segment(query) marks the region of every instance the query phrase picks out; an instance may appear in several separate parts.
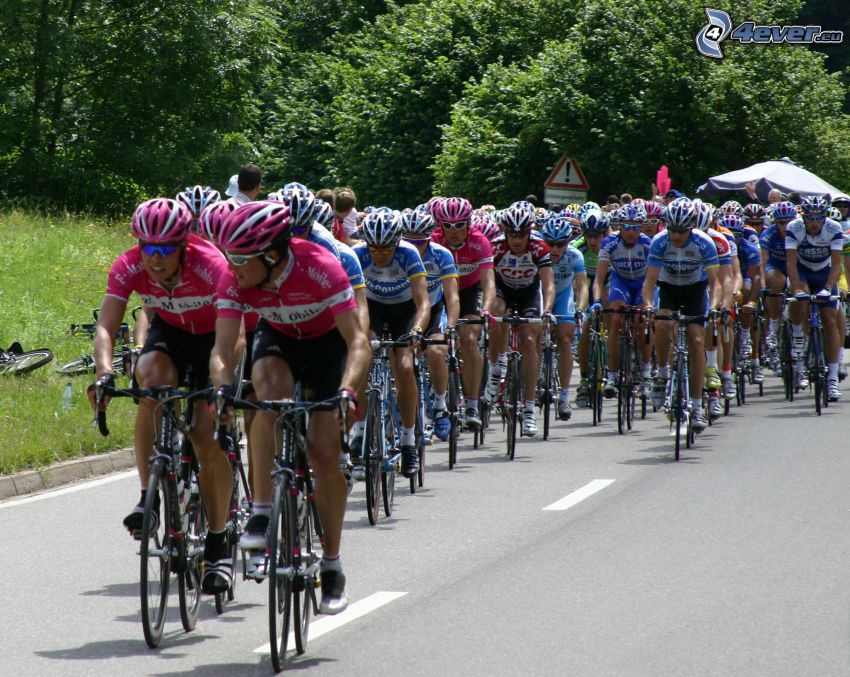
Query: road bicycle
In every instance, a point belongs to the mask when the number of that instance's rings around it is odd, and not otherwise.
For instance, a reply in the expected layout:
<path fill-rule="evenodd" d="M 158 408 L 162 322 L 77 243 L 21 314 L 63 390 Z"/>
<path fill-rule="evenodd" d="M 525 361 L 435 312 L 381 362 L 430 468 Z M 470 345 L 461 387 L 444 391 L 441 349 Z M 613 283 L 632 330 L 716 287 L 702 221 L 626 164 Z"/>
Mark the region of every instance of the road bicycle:
<path fill-rule="evenodd" d="M 520 326 L 526 324 L 542 324 L 542 319 L 538 317 L 532 318 L 519 316 L 514 308 L 509 313 L 502 317 L 491 317 L 493 322 L 509 324 L 509 336 L 506 368 L 500 386 L 497 403 L 502 418 L 503 428 L 506 432 L 507 456 L 513 461 L 515 457 L 517 430 L 522 413 L 522 407 L 524 403 L 524 391 L 521 364 L 522 358 L 520 350 Z"/>
<path fill-rule="evenodd" d="M 135 400 L 151 398 L 161 415 L 157 440 L 151 458 L 140 538 L 140 594 L 143 631 L 146 643 L 152 648 L 158 647 L 163 634 L 172 575 L 177 577 L 181 623 L 187 632 L 194 629 L 200 612 L 202 571 L 205 536 L 207 531 L 206 516 L 198 488 L 198 462 L 188 434 L 192 420 L 192 402 L 209 397 L 210 389 L 191 392 L 176 389 L 169 385 L 140 388 L 119 389 L 99 382 L 94 385 L 97 408 L 97 425 L 102 435 L 109 435 L 105 412 L 99 409 L 104 397 L 129 397 Z"/>
<path fill-rule="evenodd" d="M 813 394 L 816 413 L 821 416 L 822 409 L 828 406 L 829 402 L 827 386 L 828 364 L 826 353 L 826 344 L 823 332 L 823 321 L 821 315 L 821 309 L 827 304 L 838 300 L 839 296 L 835 295 L 825 296 L 796 294 L 787 298 L 788 303 L 803 303 L 808 302 L 808 339 L 804 357 L 804 367 Z"/>
<path fill-rule="evenodd" d="M 601 308 L 592 312 L 591 321 L 588 328 L 590 333 L 590 340 L 589 363 L 590 377 L 588 381 L 589 389 L 589 402 L 593 412 L 592 421 L 594 427 L 601 422 L 604 396 L 603 392 L 607 369 L 607 332 L 603 321 Z"/>
<path fill-rule="evenodd" d="M 113 352 L 112 368 L 114 373 L 121 373 L 125 375 L 131 375 L 137 354 L 131 347 L 131 329 L 127 323 L 122 322 L 114 338 L 116 343 Z M 73 376 L 94 373 L 96 369 L 94 355 L 89 353 L 56 368 L 57 373 L 67 376 Z M 99 316 L 99 308 L 92 311 L 94 323 L 70 324 L 69 334 L 73 336 L 87 336 L 93 340 Z M 137 306 L 131 312 L 134 323 L 137 321 L 138 313 L 142 310 L 142 306 Z"/>
<path fill-rule="evenodd" d="M 537 401 L 542 413 L 543 423 L 543 440 L 548 440 L 550 432 L 551 411 L 557 402 L 557 396 L 560 386 L 560 381 L 558 373 L 558 355 L 557 344 L 553 337 L 557 324 L 550 323 L 543 328 L 540 372 Z M 551 316 L 555 319 L 562 316 Z"/>
<path fill-rule="evenodd" d="M 618 339 L 619 347 L 618 381 L 617 394 L 617 407 L 618 433 L 622 434 L 631 429 L 636 411 L 636 400 L 641 399 L 641 417 L 645 419 L 647 406 L 647 397 L 643 390 L 643 383 L 640 360 L 641 350 L 634 328 L 635 317 L 642 314 L 642 309 L 635 306 L 627 306 L 620 308 L 606 309 L 601 312 L 619 314 L 623 317 Z M 649 342 L 648 322 L 644 331 L 644 341 Z"/>

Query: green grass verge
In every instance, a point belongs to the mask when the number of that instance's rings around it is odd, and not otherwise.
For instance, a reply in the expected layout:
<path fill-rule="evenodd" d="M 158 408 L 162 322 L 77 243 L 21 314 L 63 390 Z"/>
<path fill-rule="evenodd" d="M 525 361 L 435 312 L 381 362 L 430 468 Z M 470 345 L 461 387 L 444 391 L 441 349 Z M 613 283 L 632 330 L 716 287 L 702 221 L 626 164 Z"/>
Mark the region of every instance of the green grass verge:
<path fill-rule="evenodd" d="M 110 437 L 104 438 L 91 426 L 92 414 L 85 396 L 85 389 L 92 379 L 91 375 L 66 378 L 55 373 L 55 367 L 91 352 L 91 341 L 87 338 L 69 336 L 70 323 L 92 322 L 91 310 L 100 305 L 106 284 L 107 273 L 115 257 L 133 244 L 127 223 L 112 224 L 85 218 L 37 215 L 15 211 L 0 215 L 0 343 L 5 348 L 17 340 L 26 349 L 49 347 L 55 356 L 52 363 L 28 375 L 0 378 L 0 475 L 28 468 L 39 468 L 56 461 L 127 446 L 132 443 L 134 408 L 129 400 L 117 401 L 110 406 Z M 70 411 L 61 408 L 61 397 L 67 381 L 73 384 L 73 403 Z"/>

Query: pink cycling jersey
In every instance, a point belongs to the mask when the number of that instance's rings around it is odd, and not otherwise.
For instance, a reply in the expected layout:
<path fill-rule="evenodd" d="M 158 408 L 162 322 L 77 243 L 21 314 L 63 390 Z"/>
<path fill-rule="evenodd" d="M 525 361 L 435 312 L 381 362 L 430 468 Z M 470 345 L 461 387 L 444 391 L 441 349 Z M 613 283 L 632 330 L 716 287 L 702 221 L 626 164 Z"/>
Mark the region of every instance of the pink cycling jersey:
<path fill-rule="evenodd" d="M 189 235 L 183 258 L 179 283 L 170 291 L 150 278 L 143 265 L 140 249 L 137 245 L 119 256 L 109 272 L 106 294 L 126 302 L 134 291 L 139 294 L 145 306 L 153 310 L 165 322 L 191 334 L 206 334 L 214 331 L 216 316 L 214 302 L 219 280 L 227 271 L 227 261 L 214 245 L 194 235 Z"/>
<path fill-rule="evenodd" d="M 238 319 L 252 309 L 273 328 L 284 335 L 304 339 L 310 339 L 325 335 L 334 328 L 336 315 L 357 308 L 348 275 L 334 256 L 324 248 L 306 240 L 293 239 L 290 244 L 289 255 L 283 271 L 273 282 L 276 289 L 255 287 L 240 289 L 235 275 L 229 270 L 220 280 L 216 304 L 219 317 Z"/>
<path fill-rule="evenodd" d="M 458 248 L 452 247 L 445 239 L 441 229 L 435 230 L 432 234 L 431 240 L 446 247 L 452 254 L 455 261 L 459 276 L 458 286 L 459 290 L 464 290 L 477 284 L 480 280 L 481 270 L 494 268 L 491 243 L 480 231 L 474 228 L 469 228 L 467 237 L 463 245 Z"/>

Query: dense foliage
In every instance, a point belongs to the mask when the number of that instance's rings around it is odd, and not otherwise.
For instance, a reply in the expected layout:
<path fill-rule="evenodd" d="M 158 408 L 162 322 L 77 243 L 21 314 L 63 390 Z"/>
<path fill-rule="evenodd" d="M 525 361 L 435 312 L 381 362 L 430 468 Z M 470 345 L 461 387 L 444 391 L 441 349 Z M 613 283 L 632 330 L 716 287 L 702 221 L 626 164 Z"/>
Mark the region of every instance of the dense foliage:
<path fill-rule="evenodd" d="M 657 166 L 667 163 L 676 186 L 688 190 L 711 174 L 786 154 L 840 187 L 850 188 L 850 167 L 843 159 L 850 142 L 850 118 L 842 112 L 848 93 L 838 70 L 850 64 L 850 35 L 842 46 L 817 50 L 798 46 L 762 47 L 724 44 L 726 59 L 717 62 L 698 55 L 693 38 L 706 20 L 702 0 L 423 0 L 415 2 L 320 0 L 308 3 L 291 0 L 8 0 L 0 5 L 0 33 L 5 47 L 0 60 L 0 188 L 10 200 L 125 213 L 142 196 L 173 192 L 186 183 L 209 182 L 220 187 L 243 162 L 256 161 L 267 171 L 267 186 L 297 178 L 313 186 L 351 184 L 365 203 L 412 204 L 437 191 L 469 194 L 476 201 L 504 202 L 540 188 L 557 155 L 568 150 L 583 166 L 594 196 L 625 190 L 645 194 Z M 790 23 L 822 14 L 824 28 L 841 28 L 847 17 L 837 0 L 748 0 L 718 3 L 738 21 Z"/>

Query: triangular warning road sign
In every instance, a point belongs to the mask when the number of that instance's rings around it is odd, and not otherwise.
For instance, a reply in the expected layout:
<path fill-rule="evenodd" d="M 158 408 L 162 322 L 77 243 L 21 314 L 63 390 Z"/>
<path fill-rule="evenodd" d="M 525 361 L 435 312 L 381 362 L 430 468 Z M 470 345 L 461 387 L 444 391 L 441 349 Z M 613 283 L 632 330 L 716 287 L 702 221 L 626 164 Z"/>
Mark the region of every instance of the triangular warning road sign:
<path fill-rule="evenodd" d="M 581 190 L 585 191 L 589 189 L 588 183 L 577 162 L 573 160 L 565 153 L 561 158 L 552 171 L 544 184 L 545 187 L 555 189 L 559 188 Z"/>

